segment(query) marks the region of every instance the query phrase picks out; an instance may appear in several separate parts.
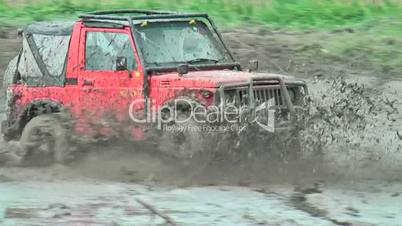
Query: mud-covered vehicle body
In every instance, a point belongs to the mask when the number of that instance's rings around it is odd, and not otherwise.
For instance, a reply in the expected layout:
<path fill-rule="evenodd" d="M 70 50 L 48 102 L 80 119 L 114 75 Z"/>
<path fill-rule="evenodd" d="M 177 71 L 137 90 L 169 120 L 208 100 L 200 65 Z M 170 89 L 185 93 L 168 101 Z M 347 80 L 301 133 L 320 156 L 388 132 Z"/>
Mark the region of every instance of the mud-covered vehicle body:
<path fill-rule="evenodd" d="M 7 139 L 20 140 L 25 154 L 30 150 L 39 146 L 44 134 L 48 137 L 55 136 L 49 146 L 61 148 L 71 131 L 79 137 L 129 137 L 139 140 L 148 139 L 157 115 L 151 113 L 171 104 L 178 99 L 190 100 L 200 106 L 222 106 L 229 102 L 237 106 L 246 106 L 249 115 L 269 100 L 274 100 L 274 106 L 269 106 L 276 110 L 276 129 L 290 129 L 295 116 L 295 109 L 302 104 L 307 91 L 305 83 L 287 76 L 247 72 L 242 70 L 229 51 L 212 21 L 207 14 L 183 14 L 167 12 L 134 10 L 96 12 L 83 15 L 76 22 L 41 22 L 27 26 L 22 32 L 23 46 L 18 56 L 10 63 L 5 76 L 5 82 L 7 102 L 7 119 L 2 124 L 2 134 Z M 196 137 L 183 142 L 190 143 L 200 138 Z"/>

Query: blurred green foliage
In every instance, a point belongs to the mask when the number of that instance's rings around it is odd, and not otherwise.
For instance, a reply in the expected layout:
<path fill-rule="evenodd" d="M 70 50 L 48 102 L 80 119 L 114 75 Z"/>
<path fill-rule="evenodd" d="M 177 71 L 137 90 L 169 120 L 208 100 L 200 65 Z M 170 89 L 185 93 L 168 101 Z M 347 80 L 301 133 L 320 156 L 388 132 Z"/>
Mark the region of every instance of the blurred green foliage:
<path fill-rule="evenodd" d="M 16 2 L 3 0 L 0 0 L 0 18 L 3 23 L 14 24 L 58 18 L 75 18 L 79 13 L 101 9 L 132 8 L 155 9 L 182 11 L 200 11 L 209 13 L 221 24 L 229 25 L 243 23 L 256 23 L 277 26 L 300 27 L 324 27 L 345 26 L 357 24 L 363 22 L 391 16 L 400 16 L 402 11 L 402 1 L 394 0 L 191 0 L 114 0 L 88 0 L 84 1 L 78 0 L 21 0 Z"/>

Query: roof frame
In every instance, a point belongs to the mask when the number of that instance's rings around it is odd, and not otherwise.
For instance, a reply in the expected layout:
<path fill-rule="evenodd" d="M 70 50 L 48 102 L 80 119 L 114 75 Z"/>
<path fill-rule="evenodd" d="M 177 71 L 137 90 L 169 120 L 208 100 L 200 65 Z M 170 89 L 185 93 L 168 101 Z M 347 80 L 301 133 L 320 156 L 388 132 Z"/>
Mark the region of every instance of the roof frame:
<path fill-rule="evenodd" d="M 156 14 L 152 14 L 137 16 L 118 16 L 107 14 L 108 13 L 102 14 L 94 14 L 88 13 L 90 14 L 86 14 L 80 15 L 80 18 L 84 19 L 89 19 L 108 20 L 112 20 L 127 21 L 129 17 L 132 20 L 137 20 L 158 19 L 168 19 L 181 18 L 185 18 L 200 17 L 208 19 L 209 18 L 208 14 L 204 13 L 182 13 Z M 115 12 L 113 11 L 105 11 L 108 12 Z M 115 13 L 110 13 L 113 14 Z"/>
<path fill-rule="evenodd" d="M 172 14 L 177 14 L 177 12 L 167 11 L 150 10 L 134 9 L 119 9 L 115 10 L 104 10 L 89 12 L 88 14 L 95 15 L 99 15 L 118 14 L 129 14 L 127 13 L 134 14 L 138 14 L 153 15 Z"/>
<path fill-rule="evenodd" d="M 99 21 L 106 20 L 128 21 L 129 26 L 134 27 L 133 21 L 138 20 L 164 19 L 187 18 L 203 18 L 207 20 L 211 25 L 213 30 L 217 35 L 219 40 L 223 45 L 224 49 L 235 63 L 235 59 L 224 42 L 222 36 L 218 30 L 214 22 L 207 13 L 182 13 L 167 11 L 148 10 L 134 9 L 123 9 L 121 10 L 112 10 L 96 11 L 87 13 L 79 16 L 85 21 L 83 22 L 93 20 Z M 140 14 L 140 16 L 128 16 L 124 14 Z M 144 63 L 142 57 L 140 56 L 141 63 Z M 112 14 L 122 14 L 117 16 Z M 138 53 L 141 55 L 143 54 L 140 52 Z M 135 39 L 135 35 L 133 34 L 133 35 Z"/>

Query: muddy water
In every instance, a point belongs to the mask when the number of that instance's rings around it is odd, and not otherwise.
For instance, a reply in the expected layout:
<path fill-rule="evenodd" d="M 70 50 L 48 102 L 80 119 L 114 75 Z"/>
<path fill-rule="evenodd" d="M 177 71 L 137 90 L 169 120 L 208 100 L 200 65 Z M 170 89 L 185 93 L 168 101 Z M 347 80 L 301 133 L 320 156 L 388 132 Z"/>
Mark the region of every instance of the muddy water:
<path fill-rule="evenodd" d="M 402 220 L 400 204 L 402 195 L 400 170 L 402 166 L 401 144 L 396 138 L 395 130 L 402 127 L 402 81 L 396 80 L 386 80 L 355 74 L 352 78 L 346 75 L 344 79 L 325 79 L 325 75 L 317 79 L 307 76 L 312 96 L 312 115 L 309 119 L 305 133 L 305 158 L 299 162 L 285 165 L 267 161 L 251 167 L 240 164 L 226 166 L 222 164 L 183 163 L 157 157 L 147 153 L 137 153 L 134 146 L 123 146 L 103 145 L 91 147 L 93 154 L 69 166 L 56 166 L 36 168 L 0 167 L 0 225 L 148 225 L 165 224 L 168 220 L 178 225 L 331 225 L 398 225 Z M 235 48 L 237 56 L 244 65 L 255 53 L 248 50 L 253 46 L 265 70 L 286 73 L 289 59 L 302 44 L 294 34 L 274 33 L 256 35 L 245 32 L 238 36 L 233 35 L 233 31 L 225 34 L 229 39 L 229 45 Z M 323 74 L 342 69 L 342 65 L 316 65 L 310 55 L 297 55 L 297 65 L 303 65 L 303 61 L 311 62 L 308 66 L 292 68 L 300 76 L 318 71 Z M 0 40 L 0 71 L 4 70 L 5 63 L 16 54 L 18 41 L 9 38 Z M 341 109 L 343 114 L 348 111 L 347 120 L 343 121 L 336 116 Z M 0 142 L 0 152 L 14 147 Z"/>
<path fill-rule="evenodd" d="M 381 225 L 398 225 L 402 220 L 402 206 L 395 204 L 400 202 L 401 194 L 400 188 L 402 184 L 377 181 L 368 181 L 357 183 L 349 183 L 326 185 L 315 191 L 311 191 L 295 188 L 286 184 L 254 189 L 243 187 L 198 187 L 180 188 L 163 185 L 147 185 L 85 180 L 41 182 L 42 181 L 8 182 L 3 182 L 0 187 L 0 225 L 170 225 L 166 222 L 178 225 Z"/>

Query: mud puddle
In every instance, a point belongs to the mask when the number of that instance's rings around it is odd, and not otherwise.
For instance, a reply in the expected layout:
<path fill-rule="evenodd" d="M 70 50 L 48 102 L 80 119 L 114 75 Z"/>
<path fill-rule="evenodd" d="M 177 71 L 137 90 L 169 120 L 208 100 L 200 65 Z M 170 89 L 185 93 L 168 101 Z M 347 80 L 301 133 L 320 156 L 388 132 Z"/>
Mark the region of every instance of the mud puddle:
<path fill-rule="evenodd" d="M 148 185 L 76 180 L 72 181 L 58 181 L 50 182 L 26 181 L 22 184 L 14 182 L 3 182 L 0 187 L 0 224 L 5 225 L 159 225 L 169 225 L 167 221 L 175 225 L 380 225 L 398 225 L 402 220 L 400 202 L 400 192 L 401 183 L 390 183 L 378 181 L 365 181 L 342 184 L 323 185 L 318 192 L 308 192 L 308 188 L 302 189 L 285 184 L 259 188 L 215 186 L 216 187 L 194 187 L 180 188 L 163 185 L 154 186 Z"/>

